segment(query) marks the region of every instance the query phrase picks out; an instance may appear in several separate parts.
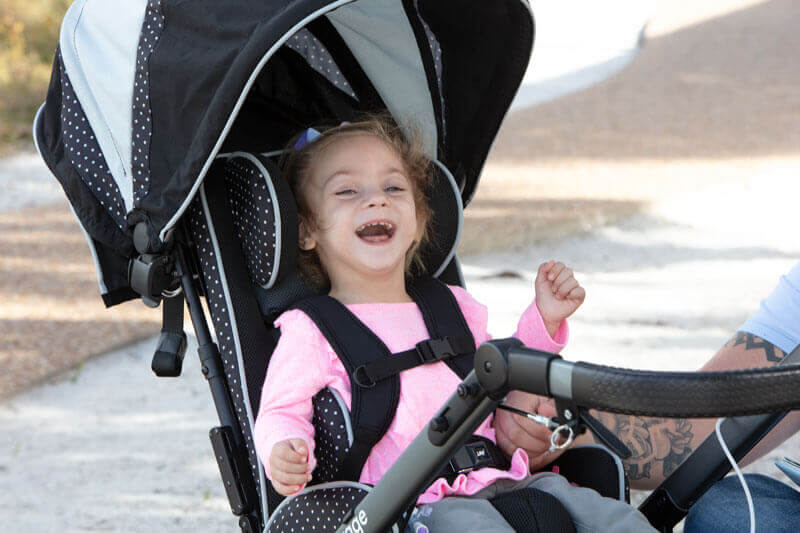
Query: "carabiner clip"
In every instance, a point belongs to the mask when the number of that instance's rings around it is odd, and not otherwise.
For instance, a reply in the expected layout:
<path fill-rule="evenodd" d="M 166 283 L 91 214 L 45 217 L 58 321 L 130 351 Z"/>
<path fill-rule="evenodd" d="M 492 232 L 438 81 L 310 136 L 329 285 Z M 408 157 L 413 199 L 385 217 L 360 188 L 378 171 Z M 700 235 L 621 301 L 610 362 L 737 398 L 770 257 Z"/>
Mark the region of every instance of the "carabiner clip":
<path fill-rule="evenodd" d="M 550 454 L 556 450 L 563 449 L 569 446 L 574 441 L 574 431 L 571 424 L 564 424 L 557 427 L 552 433 L 550 437 L 550 447 L 548 451 Z M 563 431 L 569 432 L 565 441 L 560 444 L 557 442 Z"/>

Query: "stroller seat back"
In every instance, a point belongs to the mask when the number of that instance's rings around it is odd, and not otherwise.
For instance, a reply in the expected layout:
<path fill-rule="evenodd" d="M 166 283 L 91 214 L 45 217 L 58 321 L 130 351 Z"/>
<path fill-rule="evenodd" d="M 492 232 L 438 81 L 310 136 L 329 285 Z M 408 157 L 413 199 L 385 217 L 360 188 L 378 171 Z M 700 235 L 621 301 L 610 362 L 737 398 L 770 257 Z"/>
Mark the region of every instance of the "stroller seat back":
<path fill-rule="evenodd" d="M 248 459 L 256 484 L 262 509 L 273 509 L 280 499 L 266 480 L 253 445 L 253 426 L 267 365 L 279 335 L 271 321 L 297 301 L 314 293 L 298 275 L 296 266 L 297 232 L 296 205 L 290 189 L 272 160 L 264 155 L 237 152 L 221 156 L 212 167 L 189 211 L 188 224 L 197 254 L 197 263 L 226 374 L 230 395 L 233 401 Z M 437 182 L 430 200 L 434 213 L 432 222 L 433 244 L 424 251 L 424 260 L 430 272 L 451 284 L 461 283 L 461 277 L 455 257 L 455 246 L 459 238 L 462 207 L 460 194 L 451 174 L 438 163 L 434 178 Z"/>
<path fill-rule="evenodd" d="M 254 421 L 268 361 L 280 335 L 271 323 L 281 312 L 314 293 L 298 276 L 296 267 L 297 217 L 295 202 L 288 185 L 271 159 L 267 156 L 240 152 L 222 156 L 213 166 L 190 210 L 189 225 L 198 255 L 202 282 L 245 446 L 249 465 L 256 480 L 260 506 L 267 517 L 282 500 L 267 481 L 253 445 Z M 461 226 L 451 221 L 461 219 L 460 195 L 446 169 L 439 165 L 435 180 L 447 180 L 451 186 L 434 188 L 437 193 L 430 200 L 434 207 L 433 229 L 436 245 L 425 251 L 424 259 L 443 281 L 453 284 L 462 283 L 454 251 Z M 318 444 L 331 451 L 320 459 L 320 472 L 315 477 L 315 482 L 328 480 L 346 455 L 353 438 L 345 405 L 332 391 L 325 389 L 315 397 L 315 427 L 330 427 L 333 421 L 334 430 L 318 431 Z M 604 451 L 581 451 L 581 468 L 572 471 L 598 472 L 593 468 L 584 470 L 583 466 L 599 460 L 602 473 L 614 472 L 613 476 L 588 473 L 580 480 L 604 479 L 604 494 L 621 499 L 625 497 L 625 485 L 621 470 Z M 348 441 L 348 446 L 336 448 L 343 438 Z"/>

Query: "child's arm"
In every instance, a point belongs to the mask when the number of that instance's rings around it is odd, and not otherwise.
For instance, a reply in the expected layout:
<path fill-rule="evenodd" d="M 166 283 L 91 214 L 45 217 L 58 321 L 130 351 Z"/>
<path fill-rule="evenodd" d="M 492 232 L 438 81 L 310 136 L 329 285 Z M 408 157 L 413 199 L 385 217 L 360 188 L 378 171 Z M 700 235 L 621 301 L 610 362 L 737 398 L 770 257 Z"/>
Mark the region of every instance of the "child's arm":
<path fill-rule="evenodd" d="M 305 457 L 311 471 L 315 467 L 314 448 L 313 408 L 312 397 L 330 382 L 330 358 L 324 338 L 308 316 L 296 309 L 285 313 L 275 322 L 281 330 L 281 336 L 271 358 L 264 383 L 254 430 L 254 445 L 269 478 L 274 479 L 271 468 L 273 451 L 279 442 L 298 440 L 305 442 Z"/>
<path fill-rule="evenodd" d="M 562 321 L 572 314 L 583 302 L 585 298 L 585 291 L 574 277 L 573 271 L 562 263 L 551 260 L 540 265 L 535 282 L 536 303 L 547 331 L 551 338 L 555 337 Z"/>
<path fill-rule="evenodd" d="M 535 282 L 536 300 L 523 314 L 515 336 L 527 346 L 555 353 L 559 352 L 565 344 L 568 336 L 566 320 L 585 300 L 585 291 L 576 280 L 572 271 L 562 263 L 551 260 L 540 265 Z M 516 448 L 524 448 L 528 454 L 531 466 L 535 470 L 554 458 L 549 452 L 549 440 L 551 431 L 544 426 L 533 423 L 505 411 L 498 411 L 493 421 L 497 436 L 497 444 L 510 456 Z M 505 403 L 523 410 L 549 417 L 556 416 L 554 400 L 518 391 L 510 391 Z"/>
<path fill-rule="evenodd" d="M 281 441 L 274 445 L 270 454 L 269 461 L 272 484 L 276 491 L 283 496 L 288 496 L 301 490 L 312 477 L 311 470 L 308 459 L 308 448 L 304 440 L 295 438 Z"/>
<path fill-rule="evenodd" d="M 565 318 L 571 315 L 582 303 L 585 298 L 585 292 L 575 278 L 573 272 L 562 263 L 551 260 L 540 265 L 534 285 L 536 296 L 534 301 L 521 316 L 515 336 L 529 347 L 558 354 L 565 345 L 568 337 L 568 330 Z"/>

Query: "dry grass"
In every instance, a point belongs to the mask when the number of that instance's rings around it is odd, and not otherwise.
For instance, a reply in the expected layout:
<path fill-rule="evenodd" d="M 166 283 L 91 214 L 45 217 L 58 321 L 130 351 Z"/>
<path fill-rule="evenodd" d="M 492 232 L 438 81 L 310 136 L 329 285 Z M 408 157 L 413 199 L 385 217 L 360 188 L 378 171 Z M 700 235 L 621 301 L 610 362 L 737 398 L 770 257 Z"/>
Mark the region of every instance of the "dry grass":
<path fill-rule="evenodd" d="M 31 138 L 31 125 L 36 111 L 44 100 L 49 82 L 52 64 L 58 38 L 58 29 L 63 16 L 71 0 L 3 0 L 0 4 L 0 154 L 9 152 Z"/>

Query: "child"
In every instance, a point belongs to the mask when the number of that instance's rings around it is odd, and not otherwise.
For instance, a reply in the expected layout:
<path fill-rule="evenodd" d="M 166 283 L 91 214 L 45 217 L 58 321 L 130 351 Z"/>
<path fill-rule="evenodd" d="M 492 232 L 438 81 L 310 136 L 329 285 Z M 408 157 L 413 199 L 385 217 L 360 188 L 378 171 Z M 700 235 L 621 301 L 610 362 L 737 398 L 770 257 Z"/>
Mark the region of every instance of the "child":
<path fill-rule="evenodd" d="M 406 277 L 421 244 L 426 241 L 431 213 L 425 197 L 430 162 L 419 147 L 406 139 L 399 127 L 379 118 L 341 126 L 319 133 L 309 129 L 288 158 L 285 171 L 296 197 L 300 222 L 299 240 L 301 273 L 320 289 L 341 302 L 384 342 L 393 354 L 407 350 L 429 337 L 421 313 L 406 291 Z M 304 488 L 315 468 L 312 396 L 327 386 L 336 391 L 350 409 L 351 394 L 348 373 L 315 323 L 300 310 L 289 310 L 275 320 L 282 333 L 268 368 L 255 428 L 255 446 L 277 493 L 291 496 Z M 410 368 L 400 374 L 400 397 L 396 415 L 384 437 L 373 448 L 360 475 L 360 482 L 375 485 L 460 383 L 460 379 L 442 362 Z M 523 314 L 515 336 L 531 347 L 552 352 L 560 351 L 567 339 L 566 319 L 583 303 L 585 293 L 569 269 L 559 262 L 549 261 L 540 266 L 535 283 L 536 299 Z M 527 455 L 519 448 L 512 456 L 508 470 L 485 468 L 458 475 L 451 484 L 441 477 L 420 496 L 417 504 L 429 504 L 458 495 L 467 496 L 501 487 L 522 487 L 530 477 Z M 459 287 L 450 287 L 478 346 L 487 339 L 487 309 Z M 475 433 L 495 441 L 490 417 Z M 634 513 L 634 509 L 585 489 L 575 489 L 590 492 L 597 501 L 608 502 Z M 646 522 L 642 516 L 635 529 L 641 531 Z M 459 517 L 471 520 L 459 507 Z M 428 513 L 434 523 L 437 513 Z"/>

